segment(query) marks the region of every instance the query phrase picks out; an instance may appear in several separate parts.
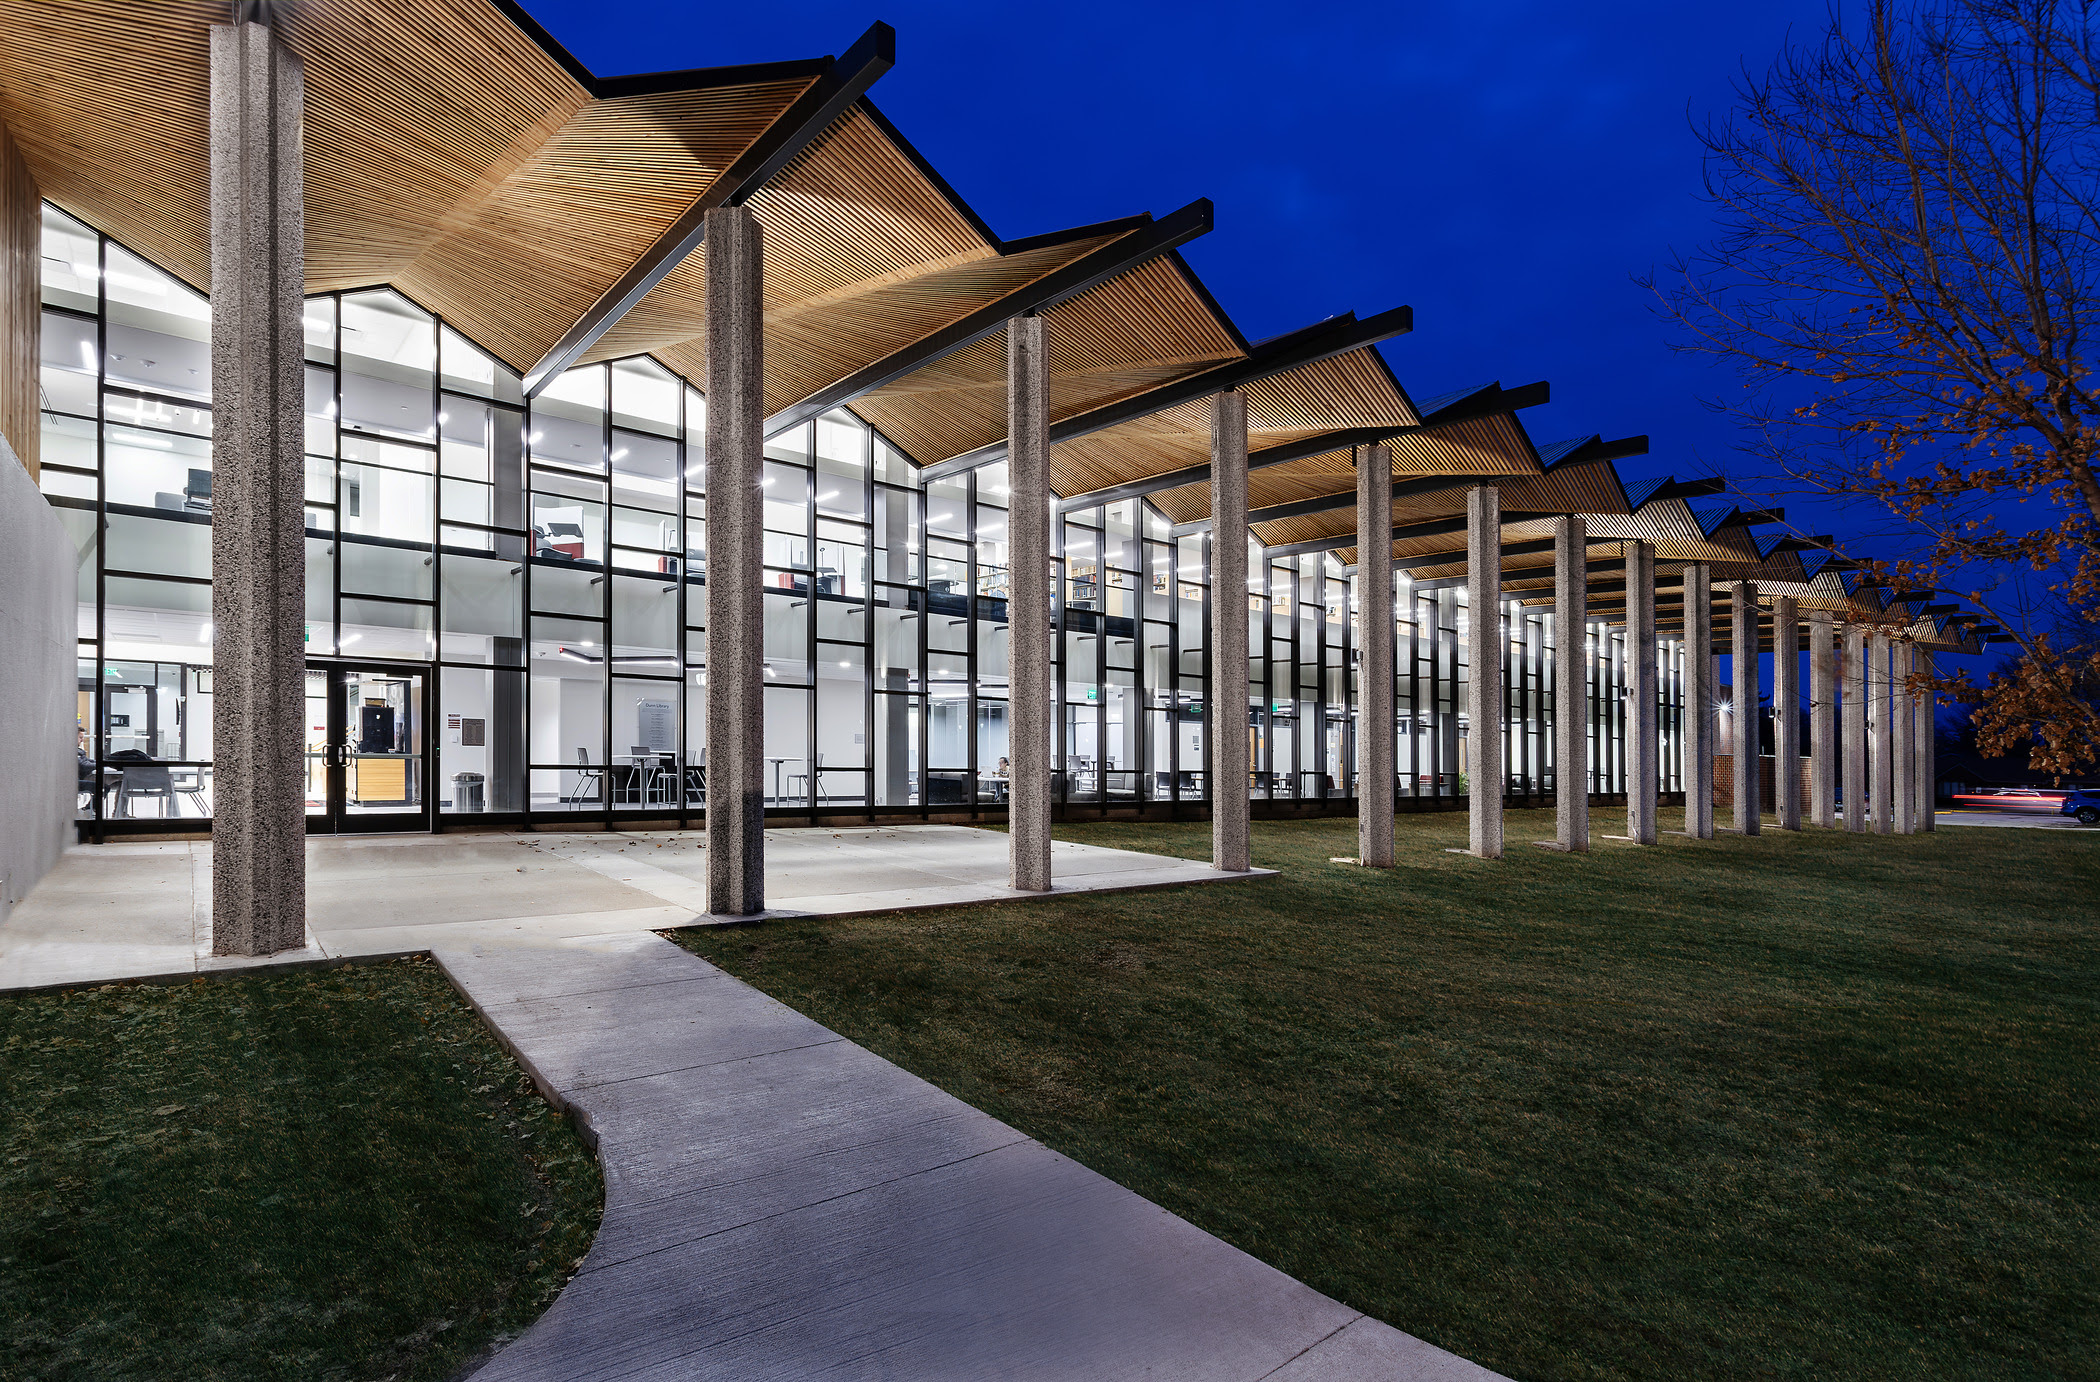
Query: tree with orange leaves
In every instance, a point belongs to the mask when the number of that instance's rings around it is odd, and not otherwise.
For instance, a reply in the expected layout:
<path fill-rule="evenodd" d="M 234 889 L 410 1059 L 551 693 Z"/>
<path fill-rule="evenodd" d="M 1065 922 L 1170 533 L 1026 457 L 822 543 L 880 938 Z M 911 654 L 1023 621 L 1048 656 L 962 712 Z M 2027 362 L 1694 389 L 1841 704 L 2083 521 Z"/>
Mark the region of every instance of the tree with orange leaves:
<path fill-rule="evenodd" d="M 1856 28 L 1835 19 L 1816 44 L 1786 50 L 1765 77 L 1741 83 L 1736 112 L 1700 130 L 1720 235 L 1649 286 L 1687 335 L 1677 348 L 1709 353 L 1741 374 L 1740 396 L 1718 404 L 1746 427 L 1748 450 L 1786 486 L 1873 507 L 1912 539 L 1906 560 L 1862 564 L 1885 584 L 1962 593 L 2019 640 L 2018 655 L 1977 688 L 1962 674 L 1936 683 L 1951 699 L 1974 700 L 1979 747 L 1995 755 L 2027 748 L 2036 769 L 2063 776 L 2100 760 L 2100 396 L 2089 358 L 2100 298 L 2100 14 L 2076 0 L 1873 0 Z M 2039 620 L 2011 607 L 2010 594 L 2039 580 L 2057 617 Z"/>

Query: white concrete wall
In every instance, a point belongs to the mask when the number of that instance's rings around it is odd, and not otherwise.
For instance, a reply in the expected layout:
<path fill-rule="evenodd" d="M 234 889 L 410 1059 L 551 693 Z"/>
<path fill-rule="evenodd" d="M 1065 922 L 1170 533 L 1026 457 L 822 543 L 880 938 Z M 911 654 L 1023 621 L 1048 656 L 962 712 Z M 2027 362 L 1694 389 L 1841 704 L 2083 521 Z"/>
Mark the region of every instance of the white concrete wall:
<path fill-rule="evenodd" d="M 77 777 L 75 751 L 77 708 L 76 614 L 76 547 L 7 442 L 0 436 L 0 762 L 8 765 L 0 784 L 0 917 L 50 869 L 65 846 L 74 814 Z"/>

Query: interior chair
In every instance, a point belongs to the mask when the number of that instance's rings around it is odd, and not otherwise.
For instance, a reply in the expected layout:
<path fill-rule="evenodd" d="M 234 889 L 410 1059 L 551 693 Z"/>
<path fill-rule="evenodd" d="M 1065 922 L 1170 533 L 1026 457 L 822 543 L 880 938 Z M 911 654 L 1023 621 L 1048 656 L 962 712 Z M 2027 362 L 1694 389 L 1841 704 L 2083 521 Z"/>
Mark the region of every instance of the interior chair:
<path fill-rule="evenodd" d="M 187 484 L 182 492 L 185 510 L 210 512 L 212 504 L 212 472 L 207 469 L 189 468 Z"/>
<path fill-rule="evenodd" d="M 173 793 L 188 799 L 202 817 L 210 817 L 213 812 L 207 777 L 207 770 L 202 768 L 170 769 L 170 782 Z"/>
<path fill-rule="evenodd" d="M 587 748 L 579 747 L 577 751 L 577 780 L 573 792 L 560 797 L 561 804 L 579 804 L 585 802 L 603 802 L 605 790 L 605 771 L 603 767 L 591 765 Z M 593 788 L 589 796 L 585 796 L 585 785 L 588 781 Z"/>
<path fill-rule="evenodd" d="M 125 765 L 117 788 L 116 817 L 129 818 L 136 815 L 135 804 L 141 801 L 150 800 L 160 803 L 155 814 L 164 817 L 175 814 L 174 792 L 169 769 L 162 765 L 132 761 Z"/>

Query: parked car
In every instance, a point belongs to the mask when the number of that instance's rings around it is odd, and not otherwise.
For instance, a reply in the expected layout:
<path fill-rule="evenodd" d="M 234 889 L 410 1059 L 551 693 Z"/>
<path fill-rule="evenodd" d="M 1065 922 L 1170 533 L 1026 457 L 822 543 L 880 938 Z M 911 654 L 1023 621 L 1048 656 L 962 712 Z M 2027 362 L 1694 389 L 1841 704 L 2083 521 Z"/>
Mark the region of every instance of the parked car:
<path fill-rule="evenodd" d="M 2081 825 L 2091 825 L 2100 824 L 2100 789 L 2090 788 L 2073 788 L 2066 794 L 2058 814 L 2071 816 Z"/>

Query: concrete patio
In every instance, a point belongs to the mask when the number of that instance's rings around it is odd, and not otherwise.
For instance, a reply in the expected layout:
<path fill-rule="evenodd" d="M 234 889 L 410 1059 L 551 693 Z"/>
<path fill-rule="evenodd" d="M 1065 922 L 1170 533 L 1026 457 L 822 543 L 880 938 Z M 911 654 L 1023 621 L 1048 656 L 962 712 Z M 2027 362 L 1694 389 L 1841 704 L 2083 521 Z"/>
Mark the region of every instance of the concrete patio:
<path fill-rule="evenodd" d="M 548 942 L 718 923 L 706 910 L 704 836 L 691 832 L 632 833 L 388 835 L 310 838 L 307 845 L 309 947 L 256 960 L 210 954 L 210 842 L 120 843 L 76 847 L 0 925 L 0 991 L 127 979 L 163 978 L 297 960 L 367 957 L 462 946 Z M 1006 836 L 957 825 L 907 825 L 848 829 L 784 829 L 767 831 L 768 916 L 836 915 L 987 902 L 1026 896 L 1006 888 Z M 1231 881 L 1261 874 L 1223 874 L 1201 862 L 1059 842 L 1053 852 L 1053 888 L 1060 893 Z"/>

